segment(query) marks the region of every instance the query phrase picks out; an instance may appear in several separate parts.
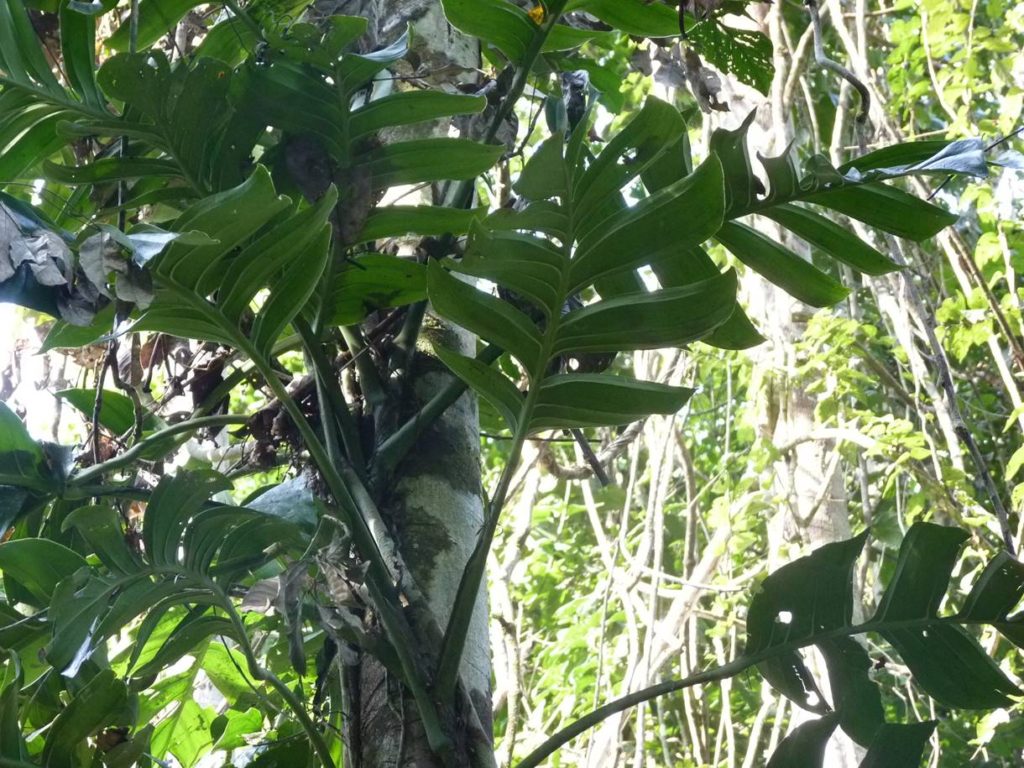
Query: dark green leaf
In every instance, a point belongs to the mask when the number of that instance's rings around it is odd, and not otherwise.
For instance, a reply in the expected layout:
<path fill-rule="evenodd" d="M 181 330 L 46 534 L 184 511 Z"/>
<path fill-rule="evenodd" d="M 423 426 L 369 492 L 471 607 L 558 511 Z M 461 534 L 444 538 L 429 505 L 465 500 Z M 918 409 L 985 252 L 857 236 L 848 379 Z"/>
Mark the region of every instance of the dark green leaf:
<path fill-rule="evenodd" d="M 61 527 L 62 531 L 74 529 L 80 534 L 105 565 L 113 571 L 127 574 L 137 571 L 139 562 L 127 544 L 125 531 L 120 516 L 111 506 L 85 506 L 74 510 L 65 517 Z"/>
<path fill-rule="evenodd" d="M 5 658 L 4 675 L 0 679 L 0 757 L 12 760 L 27 760 L 28 754 L 21 728 L 18 696 L 24 680 L 24 676 L 19 657 L 15 651 L 9 650 L 4 653 Z"/>
<path fill-rule="evenodd" d="M 464 33 L 490 43 L 499 49 L 513 62 L 521 61 L 535 32 L 536 28 L 522 9 L 504 0 L 443 0 L 442 4 L 446 16 L 451 24 Z"/>
<path fill-rule="evenodd" d="M 724 201 L 722 195 L 722 169 L 716 157 L 712 156 L 690 175 L 646 198 L 636 205 L 611 216 L 592 229 L 580 242 L 570 272 L 570 292 L 574 292 L 599 278 L 650 263 L 679 250 L 699 244 L 720 229 L 724 212 Z"/>
<path fill-rule="evenodd" d="M 583 9 L 597 17 L 607 24 L 630 35 L 650 37 L 676 37 L 680 33 L 677 14 L 673 8 L 661 3 L 648 3 L 643 0 L 577 0 L 572 7 Z"/>
<path fill-rule="evenodd" d="M 931 696 L 946 706 L 969 709 L 991 709 L 1010 705 L 1009 695 L 1018 696 L 1021 692 L 1006 677 L 996 664 L 964 629 L 958 626 L 945 624 L 934 624 L 925 628 L 881 629 L 880 633 L 894 646 L 910 669 L 916 682 Z"/>
<path fill-rule="evenodd" d="M 962 546 L 968 537 L 967 532 L 957 528 L 936 525 L 930 523 L 918 522 L 911 526 L 900 547 L 896 568 L 874 617 L 873 621 L 885 621 L 929 618 L 935 616 L 948 586 L 950 576 Z"/>
<path fill-rule="evenodd" d="M 130 398 L 116 391 L 104 390 L 99 417 L 99 422 L 102 427 L 117 435 L 125 434 L 134 428 L 135 424 L 134 406 Z M 65 400 L 87 418 L 91 420 L 96 394 L 94 389 L 65 389 L 54 393 L 57 397 Z M 152 413 L 147 413 L 143 419 L 143 429 L 148 432 L 164 427 L 164 422 Z"/>
<path fill-rule="evenodd" d="M 821 249 L 831 256 L 866 274 L 879 275 L 897 270 L 900 266 L 866 243 L 847 229 L 826 218 L 807 209 L 787 204 L 781 204 L 764 210 L 763 214 L 779 223 L 807 242 Z"/>
<path fill-rule="evenodd" d="M 188 521 L 212 494 L 231 489 L 231 483 L 223 476 L 213 471 L 194 471 L 180 470 L 173 475 L 165 475 L 158 484 L 145 511 L 143 527 L 143 539 L 148 560 L 159 566 L 178 563 L 178 552 L 182 534 Z"/>
<path fill-rule="evenodd" d="M 569 313 L 563 319 L 555 339 L 554 353 L 575 352 L 609 352 L 682 346 L 705 336 L 726 321 L 734 311 L 737 285 L 735 271 L 730 271 L 689 285 L 635 294 L 628 294 L 600 301 Z"/>
<path fill-rule="evenodd" d="M 26 590 L 33 604 L 40 607 L 48 605 L 58 583 L 86 565 L 86 561 L 79 554 L 52 540 L 37 538 L 14 539 L 0 545 L 0 568 L 6 583 L 15 582 Z"/>
<path fill-rule="evenodd" d="M 117 678 L 112 670 L 107 669 L 100 672 L 81 689 L 54 721 L 48 733 L 42 755 L 43 763 L 53 768 L 77 768 L 76 751 L 83 741 L 113 719 L 127 702 L 127 690 L 125 684 Z"/>
<path fill-rule="evenodd" d="M 21 419 L 4 403 L 0 401 L 0 484 L 30 488 L 44 492 L 55 490 L 44 452 L 38 443 L 31 438 Z"/>
<path fill-rule="evenodd" d="M 201 0 L 142 0 L 139 5 L 137 45 L 140 50 L 148 47 L 173 29 L 178 22 L 193 8 L 201 4 Z M 129 23 L 126 19 L 121 25 L 106 41 L 106 45 L 116 51 L 128 50 L 129 44 Z"/>
<path fill-rule="evenodd" d="M 523 398 L 513 383 L 494 367 L 473 358 L 469 358 L 442 347 L 435 347 L 435 353 L 453 372 L 476 392 L 483 397 L 499 412 L 513 432 L 517 429 L 519 418 L 523 403 Z"/>
<path fill-rule="evenodd" d="M 957 617 L 967 620 L 992 623 L 1003 621 L 1018 604 L 1024 594 L 1024 565 L 1006 551 L 999 551 L 975 582 Z"/>
<path fill-rule="evenodd" d="M 369 175 L 373 188 L 382 189 L 395 186 L 434 181 L 472 179 L 489 169 L 497 162 L 504 150 L 503 146 L 486 144 L 455 138 L 432 138 L 398 142 L 384 145 L 361 156 L 357 169 Z"/>
<path fill-rule="evenodd" d="M 870 744 L 877 730 L 885 721 L 880 691 L 869 675 L 872 665 L 871 660 L 863 646 L 854 639 L 847 637 L 837 637 L 820 641 L 817 646 L 824 657 L 828 672 L 834 707 L 838 711 L 840 724 L 843 730 L 858 743 L 866 746 Z"/>
<path fill-rule="evenodd" d="M 359 235 L 359 241 L 364 242 L 410 234 L 439 237 L 447 234 L 460 235 L 467 233 L 472 223 L 483 218 L 486 214 L 486 209 L 480 208 L 467 210 L 450 208 L 439 206 L 412 206 L 391 205 L 373 210 Z"/>
<path fill-rule="evenodd" d="M 60 320 L 56 321 L 50 329 L 39 352 L 44 353 L 53 349 L 66 348 L 79 348 L 96 342 L 104 335 L 112 332 L 115 309 L 114 303 L 110 303 L 98 312 L 88 326 L 76 326 Z"/>
<path fill-rule="evenodd" d="M 805 197 L 806 201 L 827 207 L 889 233 L 915 241 L 924 240 L 956 222 L 957 217 L 932 204 L 879 182 L 866 185 L 816 193 Z"/>
<path fill-rule="evenodd" d="M 478 225 L 473 228 L 471 241 L 462 260 L 453 265 L 453 269 L 461 273 L 489 280 L 514 291 L 519 298 L 529 300 L 549 318 L 556 315 L 561 311 L 564 300 L 558 289 L 562 279 L 564 259 L 561 253 L 545 240 L 526 234 L 489 233 L 484 227 Z"/>
<path fill-rule="evenodd" d="M 553 135 L 540 144 L 522 170 L 514 185 L 515 191 L 530 200 L 538 201 L 556 197 L 564 198 L 567 194 L 569 185 L 568 170 L 563 156 L 565 137 L 560 132 Z"/>
<path fill-rule="evenodd" d="M 360 322 L 374 311 L 411 304 L 426 298 L 426 267 L 410 259 L 381 254 L 369 254 L 355 258 L 337 275 L 331 291 L 329 316 L 334 323 L 341 325 L 353 325 Z"/>
<path fill-rule="evenodd" d="M 836 715 L 831 715 L 803 723 L 793 730 L 780 744 L 767 764 L 767 768 L 820 768 L 824 765 L 825 749 L 828 741 L 837 726 L 838 721 Z"/>
<path fill-rule="evenodd" d="M 400 92 L 372 101 L 351 114 L 349 132 L 352 139 L 388 128 L 453 116 L 479 113 L 486 107 L 486 99 L 482 96 L 461 95 L 429 90 Z"/>
<path fill-rule="evenodd" d="M 87 165 L 75 166 L 61 166 L 48 161 L 44 163 L 43 172 L 48 179 L 68 185 L 94 184 L 129 179 L 180 176 L 180 167 L 170 160 L 144 158 L 138 159 L 104 158 Z"/>
<path fill-rule="evenodd" d="M 915 768 L 919 766 L 932 733 L 936 725 L 935 720 L 906 725 L 886 724 L 879 729 L 865 757 L 858 768 Z"/>
<path fill-rule="evenodd" d="M 853 604 L 853 567 L 866 541 L 866 532 L 854 538 L 822 546 L 808 555 L 783 566 L 766 578 L 750 603 L 747 620 L 747 655 L 778 645 L 811 638 L 817 633 L 848 626 L 852 618 Z"/>
<path fill-rule="evenodd" d="M 617 426 L 634 422 L 653 414 L 669 415 L 679 412 L 694 390 L 651 382 L 639 381 L 606 374 L 560 374 L 546 378 L 541 384 L 530 425 L 530 431 L 579 427 Z"/>
<path fill-rule="evenodd" d="M 742 262 L 797 299 L 816 307 L 830 306 L 842 300 L 850 292 L 843 285 L 791 251 L 781 246 L 763 234 L 748 226 L 732 222 L 725 222 L 714 237 Z"/>
<path fill-rule="evenodd" d="M 539 373 L 533 368 L 538 364 L 541 351 L 541 340 L 536 327 L 528 317 L 507 303 L 481 291 L 451 276 L 436 260 L 432 260 L 427 267 L 427 287 L 429 298 L 438 313 L 516 356 L 533 374 Z"/>

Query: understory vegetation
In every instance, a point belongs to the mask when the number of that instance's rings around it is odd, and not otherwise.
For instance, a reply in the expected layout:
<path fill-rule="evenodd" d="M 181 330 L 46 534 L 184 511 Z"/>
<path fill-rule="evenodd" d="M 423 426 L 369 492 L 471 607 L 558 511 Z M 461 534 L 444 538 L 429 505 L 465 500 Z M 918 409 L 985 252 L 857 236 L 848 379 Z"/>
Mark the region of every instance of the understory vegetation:
<path fill-rule="evenodd" d="M 222 0 L 0 0 L 0 475 L 0 768 L 519 766 L 837 767 L 1018 766 L 1024 758 L 1021 718 L 1024 461 L 1022 263 L 1024 8 L 1000 1 L 689 0 Z"/>

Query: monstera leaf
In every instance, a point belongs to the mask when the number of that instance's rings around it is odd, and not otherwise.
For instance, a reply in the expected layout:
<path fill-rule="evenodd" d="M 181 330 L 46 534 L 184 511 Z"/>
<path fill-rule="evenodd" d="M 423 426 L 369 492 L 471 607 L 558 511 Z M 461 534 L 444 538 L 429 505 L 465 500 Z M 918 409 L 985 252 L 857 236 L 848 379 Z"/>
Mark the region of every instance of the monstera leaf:
<path fill-rule="evenodd" d="M 822 547 L 810 555 L 780 568 L 765 580 L 748 608 L 746 657 L 772 656 L 758 665 L 767 681 L 801 706 L 825 712 L 834 711 L 812 735 L 793 733 L 792 740 L 825 742 L 836 725 L 869 750 L 862 765 L 917 765 L 934 723 L 900 726 L 885 722 L 878 686 L 869 676 L 871 661 L 852 635 L 876 632 L 896 650 L 920 687 L 942 705 L 953 708 L 986 709 L 1011 705 L 1010 697 L 1022 694 L 967 631 L 968 625 L 991 624 L 1014 644 L 1021 644 L 1021 621 L 1007 618 L 1024 593 L 1024 566 L 1005 554 L 997 556 L 981 574 L 960 613 L 945 616 L 938 614 L 960 549 L 968 535 L 964 530 L 917 522 L 908 532 L 898 554 L 893 576 L 873 617 L 858 625 L 853 620 L 853 572 L 867 535 Z M 802 659 L 800 648 L 815 644 L 824 656 L 834 699 L 830 706 L 820 697 L 816 706 L 808 705 L 813 678 Z M 892 762 L 892 754 L 904 754 L 905 762 Z M 800 764 L 822 766 L 821 757 Z M 784 743 L 779 751 L 792 748 Z"/>
<path fill-rule="evenodd" d="M 960 549 L 970 535 L 962 529 L 920 522 L 910 527 L 898 553 L 889 582 L 874 615 L 862 623 L 855 620 L 854 572 L 868 534 L 826 545 L 774 571 L 760 583 L 750 602 L 746 618 L 747 642 L 743 654 L 720 668 L 707 670 L 687 679 L 667 681 L 606 704 L 556 734 L 518 764 L 523 768 L 535 768 L 569 739 L 616 713 L 649 699 L 756 667 L 765 680 L 797 705 L 822 716 L 795 729 L 779 746 L 768 764 L 771 768 L 824 768 L 826 743 L 838 727 L 867 750 L 860 768 L 917 767 L 937 722 L 888 723 L 878 683 L 871 677 L 872 662 L 857 636 L 871 633 L 888 642 L 909 669 L 915 683 L 940 704 L 949 708 L 986 709 L 1010 706 L 1021 693 L 983 648 L 968 628 L 990 625 L 1017 647 L 1024 647 L 1024 618 L 1013 614 L 1024 593 L 1024 566 L 1006 552 L 993 557 L 956 613 L 940 612 Z M 824 698 L 802 654 L 813 645 L 823 655 L 832 699 Z"/>
<path fill-rule="evenodd" d="M 733 315 L 737 282 L 734 273 L 712 270 L 695 282 L 649 291 L 632 281 L 622 291 L 618 280 L 634 278 L 636 268 L 697 245 L 719 230 L 724 212 L 722 169 L 717 157 L 631 207 L 626 206 L 620 190 L 671 152 L 682 122 L 676 109 L 653 99 L 592 163 L 585 160 L 583 127 L 568 138 L 558 133 L 539 147 L 515 186 L 526 202 L 520 211 L 501 211 L 473 229 L 464 258 L 428 265 L 427 292 L 437 312 L 513 355 L 530 383 L 525 396 L 504 373 L 446 350 L 438 352 L 448 366 L 500 411 L 514 431 L 532 432 L 555 427 L 614 425 L 630 422 L 651 413 L 675 413 L 691 394 L 687 389 L 602 373 L 577 373 L 558 362 L 586 355 L 683 345 L 711 334 Z M 455 277 L 455 273 L 497 283 L 509 301 L 494 297 Z M 602 298 L 583 307 L 573 299 L 581 293 L 591 295 L 596 290 Z"/>

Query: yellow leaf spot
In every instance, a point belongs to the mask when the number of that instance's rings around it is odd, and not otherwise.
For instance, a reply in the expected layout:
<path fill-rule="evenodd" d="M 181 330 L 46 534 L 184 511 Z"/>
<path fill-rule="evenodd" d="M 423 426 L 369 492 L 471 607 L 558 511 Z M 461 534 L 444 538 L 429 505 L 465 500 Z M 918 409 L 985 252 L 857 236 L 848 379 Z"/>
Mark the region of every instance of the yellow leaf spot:
<path fill-rule="evenodd" d="M 545 18 L 545 8 L 541 5 L 536 5 L 528 11 L 528 16 L 534 23 L 538 25 L 542 24 Z"/>

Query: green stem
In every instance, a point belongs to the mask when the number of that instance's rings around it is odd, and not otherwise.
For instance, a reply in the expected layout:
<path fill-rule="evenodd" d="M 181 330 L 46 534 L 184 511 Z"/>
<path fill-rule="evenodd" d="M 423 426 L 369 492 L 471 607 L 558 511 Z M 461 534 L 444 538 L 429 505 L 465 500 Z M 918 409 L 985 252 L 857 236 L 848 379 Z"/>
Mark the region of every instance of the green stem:
<path fill-rule="evenodd" d="M 339 436 L 348 460 L 356 469 L 361 481 L 365 482 L 366 463 L 355 422 L 339 386 L 331 364 L 313 330 L 303 321 L 297 318 L 293 323 L 303 339 L 303 345 L 314 370 L 321 417 L 324 427 L 325 439 L 329 453 L 337 443 Z M 331 462 L 340 467 L 341 462 L 340 458 Z"/>
<path fill-rule="evenodd" d="M 68 486 L 79 486 L 135 462 L 149 449 L 175 435 L 194 431 L 204 428 L 246 424 L 251 417 L 237 414 L 225 414 L 201 417 L 171 425 L 146 437 L 121 454 L 105 462 L 87 468 L 69 479 Z"/>
<path fill-rule="evenodd" d="M 374 464 L 375 482 L 386 482 L 397 466 L 408 453 L 416 442 L 437 420 L 467 389 L 467 385 L 460 379 L 453 377 L 451 381 L 419 410 L 415 415 L 381 444 L 376 453 Z M 502 350 L 494 345 L 489 345 L 478 354 L 476 359 L 487 364 L 493 363 L 501 356 Z"/>
<path fill-rule="evenodd" d="M 387 391 L 374 362 L 372 358 L 367 352 L 362 335 L 358 327 L 341 326 L 340 331 L 351 355 L 352 360 L 357 370 L 362 391 L 368 405 L 375 410 L 383 408 L 387 405 Z"/>
<path fill-rule="evenodd" d="M 303 703 L 289 687 L 268 669 L 261 665 L 250 642 L 243 622 L 230 599 L 212 580 L 207 587 L 213 590 L 222 603 L 238 635 L 239 645 L 247 662 L 250 674 L 254 679 L 270 684 L 283 699 L 297 719 L 309 738 L 324 768 L 335 768 L 335 763 L 329 747 L 320 731 L 309 715 Z"/>
<path fill-rule="evenodd" d="M 245 11 L 241 7 L 235 0 L 223 0 L 224 4 L 236 17 L 240 18 L 245 26 L 255 33 L 258 40 L 264 40 L 263 31 L 259 24 Z"/>
<path fill-rule="evenodd" d="M 345 522 L 349 525 L 357 551 L 369 563 L 366 584 L 386 634 L 398 655 L 408 686 L 414 697 L 431 749 L 438 754 L 446 754 L 451 748 L 451 743 L 442 726 L 435 706 L 427 691 L 422 670 L 417 658 L 415 640 L 399 607 L 393 577 L 352 491 L 342 476 L 299 407 L 268 363 L 246 338 L 238 337 L 239 347 L 260 371 L 271 390 L 288 413 L 299 432 L 307 449 L 333 496 L 345 514 Z M 360 499 L 365 504 L 370 496 L 361 492 Z M 349 477 L 350 482 L 359 483 L 354 477 Z"/>
<path fill-rule="evenodd" d="M 982 624 L 986 622 L 959 619 L 954 616 L 946 618 L 931 617 L 898 621 L 872 620 L 863 624 L 839 627 L 798 640 L 771 647 L 752 654 L 741 656 L 725 664 L 685 678 L 665 681 L 634 692 L 614 700 L 592 711 L 551 736 L 523 760 L 515 768 L 535 768 L 567 742 L 611 716 L 654 698 L 698 685 L 733 677 L 749 668 L 781 654 L 791 653 L 826 640 L 862 634 L 869 632 L 904 630 L 927 630 L 937 624 L 968 625 Z"/>

